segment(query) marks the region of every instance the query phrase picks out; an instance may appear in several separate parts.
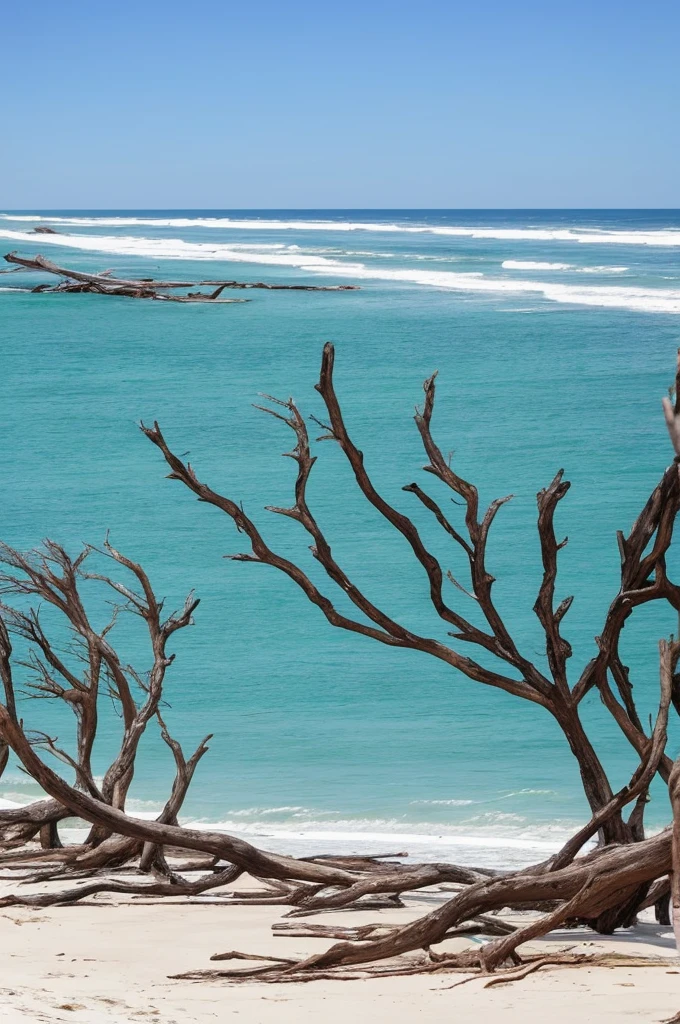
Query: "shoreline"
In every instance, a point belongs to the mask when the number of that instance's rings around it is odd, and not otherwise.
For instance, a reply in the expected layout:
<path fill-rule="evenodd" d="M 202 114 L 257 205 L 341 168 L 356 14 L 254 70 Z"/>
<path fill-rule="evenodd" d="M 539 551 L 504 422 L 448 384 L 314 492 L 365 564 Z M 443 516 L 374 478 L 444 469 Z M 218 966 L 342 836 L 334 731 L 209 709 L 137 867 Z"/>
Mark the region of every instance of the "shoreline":
<path fill-rule="evenodd" d="M 476 865 L 503 871 L 525 866 L 556 853 L 573 831 L 557 823 L 553 826 L 542 825 L 543 829 L 554 827 L 556 835 L 551 839 L 531 835 L 531 825 L 521 830 L 527 834 L 521 836 L 489 832 L 442 832 L 432 823 L 432 832 L 394 830 L 368 831 L 348 829 L 285 827 L 258 822 L 248 826 L 231 821 L 219 822 L 200 820 L 188 816 L 180 820 L 182 825 L 201 831 L 222 832 L 251 843 L 267 851 L 301 857 L 323 854 L 365 854 L 385 853 L 415 862 L 451 861 L 467 866 Z M 88 825 L 67 818 L 60 826 L 60 834 L 66 843 L 79 843 L 88 830 Z M 158 811 L 129 811 L 130 816 L 145 820 L 154 820 Z M 0 810 L 17 808 L 26 805 L 0 798 Z M 591 848 L 596 844 L 592 840 L 585 848 Z"/>

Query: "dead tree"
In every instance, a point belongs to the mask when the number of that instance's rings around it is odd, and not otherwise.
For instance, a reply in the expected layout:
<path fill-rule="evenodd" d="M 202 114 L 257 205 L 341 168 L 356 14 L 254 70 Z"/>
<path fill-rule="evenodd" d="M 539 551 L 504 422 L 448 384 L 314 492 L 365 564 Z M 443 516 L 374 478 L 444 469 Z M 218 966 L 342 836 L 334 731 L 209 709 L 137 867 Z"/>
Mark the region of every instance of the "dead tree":
<path fill-rule="evenodd" d="M 162 820 L 175 822 L 197 764 L 205 752 L 208 737 L 187 762 L 178 743 L 170 735 L 160 714 L 166 673 L 175 658 L 166 648 L 174 633 L 190 624 L 199 600 L 190 594 L 180 612 L 165 616 L 145 571 L 107 542 L 100 552 L 88 546 L 73 560 L 60 545 L 47 541 L 42 549 L 26 555 L 0 544 L 0 668 L 8 711 L 14 721 L 19 722 L 12 678 L 12 642 L 18 639 L 23 649 L 19 665 L 28 672 L 26 694 L 63 702 L 76 718 L 76 741 L 73 755 L 48 733 L 31 732 L 31 742 L 59 759 L 73 771 L 77 787 L 123 811 L 134 773 L 139 745 L 149 724 L 156 720 L 175 761 L 177 774 L 172 794 L 161 815 Z M 0 839 L 7 848 L 23 845 L 39 833 L 44 847 L 59 847 L 58 822 L 72 815 L 68 807 L 52 799 L 0 813 Z M 145 674 L 124 663 L 112 643 L 112 632 L 121 614 L 128 612 L 140 618 L 147 628 L 153 665 Z M 73 860 L 75 870 L 124 862 L 140 851 L 134 842 L 95 828 Z M 101 699 L 112 700 L 121 718 L 122 736 L 119 752 L 98 783 L 92 766 Z M 102 629 L 94 626 L 82 595 L 84 581 L 97 581 L 113 599 L 111 617 Z M 25 599 L 55 609 L 67 627 L 69 643 L 55 643 L 44 623 L 44 615 L 32 607 L 25 611 Z M 123 570 L 132 579 L 129 583 L 89 568 L 93 554 Z M 18 596 L 22 599 L 20 606 L 7 603 Z M 150 862 L 150 851 L 142 858 L 146 867 Z"/>
<path fill-rule="evenodd" d="M 16 265 L 15 270 L 38 271 L 59 277 L 60 281 L 57 285 L 41 283 L 30 290 L 35 293 L 85 293 L 186 303 L 205 302 L 221 304 L 243 303 L 250 300 L 220 298 L 225 289 L 247 290 L 252 289 L 306 291 L 348 291 L 359 290 L 357 285 L 277 285 L 260 282 L 241 282 L 233 280 L 188 282 L 147 279 L 125 279 L 113 277 L 111 269 L 95 274 L 91 274 L 60 267 L 39 254 L 35 258 L 22 257 L 12 252 L 5 255 L 5 261 Z M 188 290 L 199 286 L 210 286 L 214 289 L 209 292 L 197 292 Z M 166 294 L 180 289 L 186 294 Z M 13 271 L 1 271 L 8 274 Z"/>
<path fill-rule="evenodd" d="M 634 608 L 651 601 L 662 600 L 680 611 L 680 588 L 667 577 L 666 560 L 680 503 L 680 483 L 676 463 L 665 471 L 627 536 L 620 532 L 621 583 L 596 642 L 598 651 L 577 679 L 570 681 L 567 668 L 572 649 L 560 630 L 573 598 L 555 601 L 559 550 L 567 543 L 557 539 L 554 523 L 556 509 L 570 487 L 561 470 L 538 496 L 538 532 L 544 572 L 534 609 L 543 629 L 549 672 L 545 672 L 516 644 L 493 598 L 493 575 L 486 558 L 487 541 L 495 516 L 510 497 L 497 499 L 481 511 L 477 488 L 457 473 L 434 440 L 431 428 L 435 397 L 435 375 L 424 383 L 424 406 L 414 418 L 428 461 L 424 468 L 464 502 L 464 526 L 454 524 L 438 502 L 414 482 L 404 487 L 434 518 L 452 542 L 463 551 L 469 567 L 469 582 L 461 585 L 426 546 L 413 520 L 385 500 L 374 486 L 361 453 L 348 432 L 333 381 L 334 349 L 329 343 L 324 348 L 320 379 L 316 387 L 327 410 L 321 440 L 335 440 L 346 458 L 362 495 L 404 539 L 423 571 L 436 620 L 452 627 L 449 637 L 495 655 L 497 668 L 492 670 L 459 650 L 457 645 L 414 632 L 385 613 L 348 576 L 336 560 L 307 500 L 307 485 L 314 462 L 306 423 L 295 402 L 270 399 L 274 406 L 264 408 L 293 431 L 296 445 L 288 454 L 298 463 L 294 503 L 288 508 L 269 507 L 269 511 L 297 521 L 312 539 L 311 551 L 333 585 L 346 594 L 362 616 L 355 618 L 343 614 L 298 565 L 273 550 L 239 502 L 215 491 L 170 450 L 158 425 L 142 430 L 161 451 L 171 470 L 170 478 L 183 482 L 199 499 L 224 511 L 251 543 L 251 551 L 230 556 L 237 561 L 267 564 L 289 576 L 333 626 L 364 635 L 388 646 L 416 650 L 443 661 L 471 680 L 543 706 L 557 721 L 577 761 L 584 790 L 604 842 L 628 843 L 641 838 L 646 792 L 640 794 L 631 817 L 624 819 L 621 806 L 613 806 L 614 794 L 604 768 L 580 718 L 579 705 L 594 687 L 640 758 L 644 759 L 651 742 L 635 705 L 627 669 L 619 651 L 621 633 Z M 487 622 L 482 629 L 449 604 L 443 589 L 447 578 L 473 599 Z M 645 894 L 642 890 L 612 918 L 595 923 L 605 930 L 630 921 Z M 672 763 L 662 751 L 656 771 L 667 781 Z M 673 424 L 679 411 L 672 409 Z"/>

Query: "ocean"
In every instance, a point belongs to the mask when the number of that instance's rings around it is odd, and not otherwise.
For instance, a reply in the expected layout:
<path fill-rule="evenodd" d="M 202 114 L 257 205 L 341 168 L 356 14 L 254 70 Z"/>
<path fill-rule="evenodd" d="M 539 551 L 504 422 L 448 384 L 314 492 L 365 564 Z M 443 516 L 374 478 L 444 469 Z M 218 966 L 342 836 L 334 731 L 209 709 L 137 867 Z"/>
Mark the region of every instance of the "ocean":
<path fill-rule="evenodd" d="M 659 404 L 672 380 L 680 332 L 680 211 L 271 211 L 30 211 L 0 215 L 2 250 L 44 255 L 70 268 L 134 276 L 359 285 L 361 290 L 340 292 L 248 291 L 248 304 L 207 306 L 21 292 L 38 280 L 26 273 L 0 277 L 3 499 L 0 505 L 0 539 L 19 548 L 31 548 L 49 535 L 75 553 L 83 543 L 101 544 L 108 530 L 115 546 L 144 565 L 168 607 L 179 605 L 192 587 L 201 599 L 194 627 L 177 635 L 166 690 L 168 723 L 187 751 L 208 732 L 215 733 L 184 808 L 184 820 L 216 825 L 290 853 L 359 849 L 498 866 L 530 863 L 556 848 L 588 815 L 575 763 L 559 730 L 543 709 L 467 680 L 442 663 L 333 629 L 289 581 L 266 568 L 227 561 L 222 556 L 245 548 L 231 521 L 165 478 L 165 465 L 136 424 L 157 419 L 177 453 L 186 453 L 201 478 L 243 504 L 274 548 L 303 564 L 330 597 L 334 591 L 309 554 L 306 534 L 293 522 L 264 511 L 264 505 L 291 505 L 294 473 L 286 427 L 252 407 L 261 392 L 296 399 L 305 415 L 323 416 L 315 384 L 324 341 L 336 344 L 336 385 L 351 433 L 380 492 L 414 520 L 446 569 L 463 574 L 462 560 L 403 486 L 415 480 L 444 502 L 450 499 L 421 468 L 425 461 L 412 415 L 426 377 L 439 370 L 434 434 L 460 473 L 478 484 L 483 502 L 512 493 L 494 525 L 488 555 L 499 605 L 521 648 L 542 664 L 544 644 L 533 607 L 541 571 L 536 529 L 536 494 L 562 466 L 573 487 L 558 509 L 557 532 L 570 538 L 562 554 L 558 597 L 576 596 L 563 628 L 573 647 L 572 680 L 592 655 L 608 604 L 617 590 L 617 529 L 627 530 L 671 457 Z M 309 499 L 341 565 L 375 602 L 405 625 L 446 641 L 446 628 L 429 606 L 427 583 L 404 542 L 359 496 L 341 453 L 331 442 L 318 443 Z M 678 628 L 666 609 L 644 608 L 624 632 L 624 650 L 644 722 L 658 704 L 658 639 Z M 153 734 L 139 764 L 129 809 L 152 815 L 168 793 L 173 771 L 166 748 Z M 636 759 L 593 693 L 582 711 L 616 787 L 628 780 Z M 53 703 L 23 700 L 25 722 L 70 742 L 73 725 Z M 150 662 L 139 623 L 121 621 L 121 643 L 129 660 L 144 670 Z M 36 794 L 34 784 L 14 766 L 0 780 L 0 801 L 21 802 Z M 103 771 L 119 737 L 119 720 L 104 708 L 96 766 Z M 647 812 L 652 828 L 668 821 L 667 797 L 657 789 Z M 451 587 L 448 601 L 469 615 L 470 598 Z M 680 741 L 675 729 L 668 752 L 676 755 Z M 33 234 L 41 224 L 61 234 Z"/>

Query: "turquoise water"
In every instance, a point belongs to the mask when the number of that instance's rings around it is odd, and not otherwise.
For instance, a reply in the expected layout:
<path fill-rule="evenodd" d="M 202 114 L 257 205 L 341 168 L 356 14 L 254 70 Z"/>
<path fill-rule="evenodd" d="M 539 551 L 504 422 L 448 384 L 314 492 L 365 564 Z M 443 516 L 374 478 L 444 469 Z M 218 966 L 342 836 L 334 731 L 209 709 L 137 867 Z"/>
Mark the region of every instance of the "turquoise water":
<path fill-rule="evenodd" d="M 513 492 L 515 499 L 499 513 L 489 551 L 499 602 L 523 650 L 541 660 L 542 640 L 532 608 L 540 575 L 535 496 L 562 465 L 573 485 L 559 512 L 558 531 L 569 535 L 557 596 L 576 595 L 564 629 L 573 646 L 572 678 L 589 658 L 617 581 L 616 528 L 627 529 L 671 456 L 658 404 L 671 379 L 680 330 L 680 214 L 676 211 L 340 211 L 218 211 L 86 212 L 27 211 L 0 216 L 0 239 L 6 250 L 43 254 L 71 267 L 151 276 L 361 284 L 361 291 L 332 293 L 252 292 L 249 304 L 210 307 L 1 291 L 3 474 L 0 538 L 26 548 L 49 535 L 76 551 L 82 542 L 100 543 L 108 529 L 115 545 L 146 566 L 159 593 L 175 606 L 193 586 L 202 599 L 194 627 L 179 634 L 167 688 L 167 719 L 187 749 L 208 731 L 216 733 L 186 806 L 187 815 L 297 850 L 333 843 L 405 845 L 426 855 L 448 854 L 501 864 L 551 846 L 587 814 L 575 766 L 547 712 L 466 680 L 436 661 L 334 630 L 291 584 L 268 569 L 225 561 L 221 556 L 244 547 L 231 522 L 165 479 L 164 464 L 135 423 L 157 417 L 176 451 L 187 452 L 200 477 L 243 503 L 275 548 L 301 561 L 329 595 L 297 524 L 262 511 L 265 504 L 290 504 L 294 474 L 285 427 L 251 407 L 259 391 L 297 399 L 305 413 L 322 414 L 315 385 L 323 341 L 336 342 L 336 383 L 352 433 L 381 492 L 415 520 L 446 568 L 462 573 L 461 560 L 401 486 L 414 480 L 448 502 L 427 474 L 412 413 L 426 375 L 440 370 L 435 434 L 462 474 L 478 483 L 484 501 Z M 445 640 L 447 631 L 429 609 L 426 584 L 403 543 L 358 496 L 340 453 L 329 443 L 319 445 L 309 497 L 341 563 L 376 603 L 413 628 Z M 647 608 L 626 631 L 624 648 L 645 720 L 657 701 L 657 641 L 677 626 L 671 614 Z M 616 784 L 624 782 L 636 762 L 593 694 L 583 710 Z M 164 798 L 172 773 L 165 749 L 154 738 L 139 768 L 132 807 L 150 812 Z M 28 723 L 69 737 L 70 724 L 50 705 L 28 700 L 21 709 Z M 123 622 L 120 642 L 141 668 L 149 666 L 142 633 Z M 15 769 L 0 781 L 0 799 L 24 800 L 32 787 Z M 99 754 L 102 769 L 119 733 L 116 718 L 107 717 Z M 649 820 L 659 825 L 667 818 L 663 794 L 655 795 Z M 38 278 L 18 274 L 0 278 L 1 288 L 34 284 Z M 61 236 L 31 235 L 41 215 Z M 448 600 L 469 615 L 468 598 L 452 589 Z"/>

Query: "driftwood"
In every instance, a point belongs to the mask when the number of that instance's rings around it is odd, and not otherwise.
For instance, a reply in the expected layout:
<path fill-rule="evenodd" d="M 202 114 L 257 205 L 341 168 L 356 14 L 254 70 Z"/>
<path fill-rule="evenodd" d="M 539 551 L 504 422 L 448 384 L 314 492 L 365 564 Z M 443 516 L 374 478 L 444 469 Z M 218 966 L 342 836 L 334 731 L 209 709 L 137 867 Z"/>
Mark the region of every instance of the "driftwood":
<path fill-rule="evenodd" d="M 451 988 L 482 978 L 485 988 L 521 980 L 543 967 L 566 968 L 594 967 L 625 968 L 675 967 L 675 962 L 667 959 L 613 953 L 587 954 L 572 953 L 567 950 L 546 954 L 527 954 L 521 963 L 501 972 L 491 973 L 473 963 L 457 965 L 424 955 L 383 962 L 363 967 L 351 967 L 341 970 L 335 969 L 311 968 L 303 974 L 295 972 L 295 961 L 233 952 L 224 955 L 224 959 L 266 961 L 266 966 L 250 969 L 200 970 L 171 975 L 170 979 L 189 980 L 227 980 L 233 984 L 246 983 L 250 981 L 281 984 L 325 980 L 346 981 L 385 977 L 397 977 L 420 975 L 465 974 L 467 978 L 444 988 Z M 676 1024 L 680 1021 L 680 1015 L 665 1023 Z M 223 959 L 222 955 L 213 959 Z"/>
<path fill-rule="evenodd" d="M 388 646 L 415 650 L 443 661 L 469 679 L 541 705 L 556 718 L 576 758 L 592 818 L 553 858 L 506 875 L 449 864 L 407 864 L 388 855 L 295 858 L 269 853 L 233 836 L 180 827 L 176 818 L 206 741 L 187 761 L 159 715 L 164 679 L 172 658 L 164 653 L 169 635 L 190 624 L 197 601 L 190 595 L 183 610 L 166 618 L 143 569 L 107 544 L 98 554 L 132 575 L 134 587 L 88 569 L 91 548 L 73 560 L 55 544 L 29 556 L 2 548 L 0 670 L 5 699 L 0 705 L 0 752 L 12 750 L 50 799 L 24 812 L 0 820 L 10 831 L 0 863 L 31 872 L 41 863 L 45 869 L 22 880 L 88 879 L 84 885 L 35 895 L 9 894 L 1 905 L 49 906 L 74 903 L 104 893 L 151 899 L 179 896 L 189 900 L 222 888 L 246 872 L 264 888 L 213 894 L 218 904 L 255 903 L 286 906 L 295 919 L 324 911 L 398 905 L 399 895 L 432 886 L 455 886 L 442 903 L 410 924 L 345 927 L 292 923 L 276 933 L 340 939 L 330 948 L 304 960 L 231 952 L 214 958 L 261 961 L 256 969 L 196 972 L 185 976 L 286 981 L 452 972 L 516 981 L 543 967 L 599 963 L 637 965 L 638 958 L 589 958 L 563 951 L 538 957 L 519 953 L 520 947 L 560 926 L 586 924 L 603 933 L 631 924 L 643 906 L 661 906 L 671 893 L 676 924 L 680 900 L 680 761 L 675 766 L 665 751 L 669 713 L 680 706 L 680 641 L 660 641 L 659 705 L 654 725 L 644 730 L 618 646 L 621 630 L 637 606 L 658 599 L 680 609 L 680 589 L 667 576 L 666 559 L 680 502 L 680 405 L 666 402 L 666 417 L 677 460 L 662 476 L 628 535 L 620 535 L 621 583 L 597 641 L 597 653 L 572 685 L 566 673 L 571 650 L 560 629 L 572 599 L 555 604 L 558 550 L 553 514 L 568 488 L 561 471 L 538 497 L 538 528 L 544 571 L 535 608 L 545 634 L 548 674 L 524 655 L 512 638 L 492 597 L 493 578 L 486 564 L 487 535 L 504 498 L 480 514 L 476 487 L 457 475 L 431 436 L 435 378 L 425 382 L 425 406 L 415 419 L 429 460 L 426 469 L 463 500 L 464 527 L 457 526 L 416 482 L 405 488 L 437 521 L 468 561 L 470 581 L 455 587 L 473 596 L 487 621 L 482 629 L 449 604 L 443 593 L 447 573 L 427 549 L 414 522 L 381 498 L 348 432 L 333 383 L 333 349 L 326 346 L 318 389 L 328 409 L 323 437 L 335 439 L 351 467 L 361 493 L 405 540 L 424 571 L 436 617 L 453 628 L 450 637 L 495 654 L 496 669 L 464 655 L 452 644 L 412 632 L 374 605 L 339 566 L 307 500 L 307 483 L 314 463 L 305 421 L 292 399 L 266 409 L 294 431 L 297 472 L 294 505 L 270 510 L 298 522 L 313 539 L 313 553 L 333 585 L 342 590 L 362 615 L 356 618 L 341 613 L 297 564 L 272 550 L 239 503 L 214 491 L 170 450 L 157 424 L 144 430 L 169 464 L 171 478 L 183 482 L 199 499 L 223 510 L 250 542 L 251 550 L 231 557 L 238 561 L 268 564 L 287 575 L 334 626 L 364 635 Z M 124 802 L 141 738 L 154 721 L 175 756 L 177 775 L 171 796 L 156 822 L 127 816 Z M 640 760 L 627 786 L 615 794 L 577 711 L 582 698 L 594 687 Z M 30 736 L 17 712 L 14 669 L 29 666 L 33 691 L 72 703 L 78 724 L 74 754 L 48 736 Z M 106 691 L 119 703 L 125 727 L 121 750 L 100 784 L 90 768 L 98 696 Z M 123 667 L 109 638 L 117 616 L 125 609 L 142 617 L 149 631 L 154 663 L 147 676 Z M 37 613 L 25 610 L 27 597 L 49 603 L 63 614 L 80 645 L 85 671 L 76 676 L 47 637 Z M 656 775 L 669 783 L 674 827 L 645 839 L 643 813 L 649 785 Z M 84 579 L 98 581 L 124 600 L 102 632 L 92 628 L 78 587 Z M 58 847 L 58 813 L 82 817 L 93 826 L 85 844 L 71 849 Z M 201 853 L 200 879 L 188 880 L 166 862 L 169 849 Z M 452 936 L 473 933 L 489 937 L 485 943 L 455 954 L 433 948 Z M 21 824 L 55 849 L 16 848 L 22 838 L 10 830 Z M 72 786 L 44 761 L 43 750 L 68 763 L 78 782 Z M 538 912 L 518 928 L 496 917 L 505 908 Z M 9 640 L 13 632 L 32 647 L 32 657 L 17 663 Z M 151 873 L 157 881 L 122 881 L 110 876 L 121 868 Z M 583 845 L 597 833 L 599 845 L 584 856 Z M 21 597 L 19 609 L 7 603 L 13 594 Z M 133 682 L 143 697 L 131 700 Z"/>
<path fill-rule="evenodd" d="M 358 290 L 358 286 L 350 285 L 317 286 L 313 285 L 276 285 L 260 282 L 216 281 L 210 280 L 194 282 L 178 281 L 165 281 L 150 279 L 121 279 L 112 276 L 112 271 L 108 270 L 93 275 L 60 267 L 41 255 L 31 258 L 18 256 L 15 251 L 4 256 L 7 262 L 18 265 L 16 269 L 45 272 L 63 279 L 59 285 L 40 284 L 30 290 L 36 293 L 88 293 L 179 302 L 243 303 L 246 299 L 224 299 L 220 297 L 226 289 L 252 289 L 310 291 L 341 291 Z M 183 295 L 164 294 L 173 290 L 185 290 L 201 286 L 212 286 L 214 290 L 210 292 L 196 292 L 188 291 Z"/>

